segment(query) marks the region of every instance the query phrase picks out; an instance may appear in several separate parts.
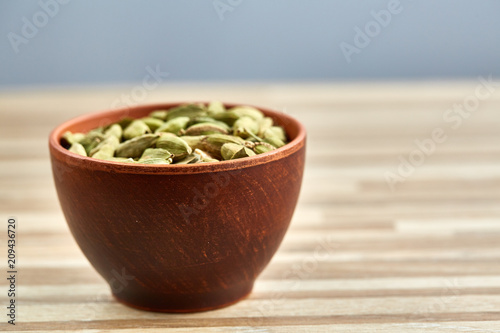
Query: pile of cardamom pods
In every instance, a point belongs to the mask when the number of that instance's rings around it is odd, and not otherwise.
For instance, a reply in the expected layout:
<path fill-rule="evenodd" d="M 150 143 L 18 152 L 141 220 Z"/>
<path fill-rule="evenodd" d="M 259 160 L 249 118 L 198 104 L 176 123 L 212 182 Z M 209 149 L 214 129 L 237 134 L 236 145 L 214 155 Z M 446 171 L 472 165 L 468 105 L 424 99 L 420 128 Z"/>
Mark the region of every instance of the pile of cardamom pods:
<path fill-rule="evenodd" d="M 166 110 L 155 110 L 146 117 L 138 119 L 124 118 L 118 122 L 107 126 L 94 129 L 85 134 L 65 132 L 62 137 L 61 144 L 72 152 L 81 155 L 103 160 L 147 164 L 192 164 L 237 159 L 267 152 L 283 146 L 287 143 L 286 133 L 282 127 L 274 125 L 273 120 L 257 109 L 249 106 L 238 106 L 228 109 L 220 102 L 214 101 L 207 105 L 201 104 L 185 104 Z"/>

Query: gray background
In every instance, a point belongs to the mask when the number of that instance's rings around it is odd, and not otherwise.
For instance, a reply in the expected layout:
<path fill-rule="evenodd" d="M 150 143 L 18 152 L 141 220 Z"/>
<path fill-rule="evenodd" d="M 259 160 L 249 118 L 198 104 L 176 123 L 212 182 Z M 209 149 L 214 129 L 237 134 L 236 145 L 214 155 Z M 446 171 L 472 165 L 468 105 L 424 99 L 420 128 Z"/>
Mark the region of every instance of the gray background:
<path fill-rule="evenodd" d="M 59 6 L 54 15 L 24 44 L 20 44 L 16 53 L 9 41 L 9 33 L 21 36 L 25 18 L 32 24 L 37 13 L 43 11 L 40 1 L 3 1 L 0 6 L 0 87 L 49 84 L 100 84 L 138 82 L 145 76 L 147 67 L 158 67 L 169 74 L 168 81 L 227 80 L 263 81 L 409 79 L 446 79 L 475 77 L 479 75 L 500 74 L 500 1 L 470 1 L 460 0 L 422 1 L 400 0 L 402 12 L 392 16 L 390 22 L 348 63 L 340 48 L 342 41 L 354 45 L 355 27 L 365 28 L 366 24 L 374 20 L 369 12 L 387 9 L 389 1 L 271 0 L 220 0 L 233 8 L 220 17 L 212 0 L 152 1 L 121 1 L 73 0 Z M 48 4 L 57 0 L 40 0 Z"/>

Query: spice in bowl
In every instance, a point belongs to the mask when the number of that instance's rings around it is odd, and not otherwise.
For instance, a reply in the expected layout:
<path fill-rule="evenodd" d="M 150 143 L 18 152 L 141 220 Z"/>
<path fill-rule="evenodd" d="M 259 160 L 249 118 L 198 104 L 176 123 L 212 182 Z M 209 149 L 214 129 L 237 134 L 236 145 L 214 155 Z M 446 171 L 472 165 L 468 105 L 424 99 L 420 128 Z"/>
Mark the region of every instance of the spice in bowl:
<path fill-rule="evenodd" d="M 272 118 L 266 116 L 256 108 L 242 105 L 227 109 L 221 102 L 213 101 L 207 105 L 201 104 L 185 104 L 165 110 L 155 110 L 145 117 L 139 119 L 123 118 L 119 121 L 104 127 L 95 128 L 86 133 L 64 132 L 60 143 L 73 153 L 102 160 L 144 164 L 194 164 L 238 159 L 268 152 L 283 146 L 288 142 L 284 129 L 274 123 Z"/>

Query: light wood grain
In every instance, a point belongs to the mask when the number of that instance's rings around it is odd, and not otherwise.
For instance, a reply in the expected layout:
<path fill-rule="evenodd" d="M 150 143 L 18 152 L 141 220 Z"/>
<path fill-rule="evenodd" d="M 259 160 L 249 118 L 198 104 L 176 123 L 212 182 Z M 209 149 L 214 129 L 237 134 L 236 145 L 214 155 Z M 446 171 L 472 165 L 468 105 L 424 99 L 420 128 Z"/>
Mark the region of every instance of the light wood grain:
<path fill-rule="evenodd" d="M 77 247 L 62 216 L 53 184 L 48 156 L 47 137 L 52 127 L 74 116 L 109 108 L 117 98 L 130 92 L 134 86 L 26 89 L 0 91 L 0 216 L 5 226 L 8 215 L 18 218 L 18 253 L 19 264 L 17 325 L 13 327 L 2 320 L 0 330 L 34 331 L 157 332 L 167 330 L 173 332 L 500 332 L 500 111 L 500 88 L 479 103 L 478 108 L 455 129 L 443 118 L 446 111 L 473 95 L 480 81 L 455 82 L 311 84 L 170 84 L 151 91 L 141 103 L 211 99 L 267 106 L 293 115 L 306 125 L 308 132 L 307 164 L 301 196 L 291 226 L 279 251 L 257 281 L 253 293 L 246 299 L 225 309 L 193 314 L 162 314 L 139 311 L 119 304 L 111 297 L 107 284 L 93 269 Z M 415 140 L 427 140 L 435 128 L 443 128 L 447 136 L 414 172 L 392 190 L 385 180 L 386 172 L 396 172 L 401 158 L 407 158 L 416 148 Z M 7 279 L 0 279 L 0 303 L 6 305 Z M 1 250 L 5 259 L 7 234 L 0 232 Z M 2 269 L 6 271 L 6 262 L 2 259 Z"/>

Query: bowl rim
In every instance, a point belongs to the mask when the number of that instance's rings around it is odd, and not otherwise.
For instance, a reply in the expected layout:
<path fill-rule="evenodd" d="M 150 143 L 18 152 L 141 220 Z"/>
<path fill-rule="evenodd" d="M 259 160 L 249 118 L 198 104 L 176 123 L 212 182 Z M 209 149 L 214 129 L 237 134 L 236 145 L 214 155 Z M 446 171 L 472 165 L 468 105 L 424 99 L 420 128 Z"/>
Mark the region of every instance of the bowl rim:
<path fill-rule="evenodd" d="M 68 120 L 60 124 L 52 130 L 49 136 L 49 147 L 51 158 L 59 160 L 68 165 L 96 170 L 124 173 L 145 174 L 183 174 L 206 173 L 233 170 L 251 167 L 281 159 L 294 153 L 305 146 L 306 136 L 306 130 L 304 125 L 293 117 L 285 113 L 263 107 L 240 103 L 222 103 L 229 108 L 242 105 L 254 107 L 263 112 L 266 116 L 270 116 L 284 123 L 285 131 L 292 123 L 297 129 L 297 135 L 289 142 L 282 147 L 265 153 L 234 160 L 196 164 L 184 164 L 180 165 L 172 164 L 163 165 L 137 164 L 96 159 L 71 152 L 59 143 L 63 133 L 73 126 L 98 119 L 108 119 L 108 117 L 116 117 L 121 113 L 123 118 L 133 112 L 151 111 L 161 109 L 166 109 L 187 103 L 202 103 L 206 105 L 210 102 L 202 101 L 190 102 L 182 101 L 180 102 L 169 102 L 150 104 L 143 104 L 130 107 L 104 110 L 81 115 Z"/>

